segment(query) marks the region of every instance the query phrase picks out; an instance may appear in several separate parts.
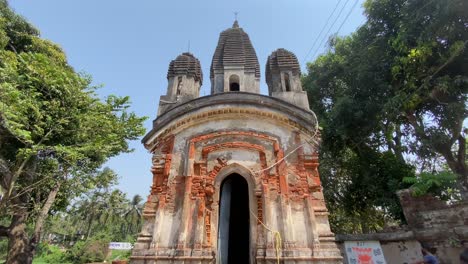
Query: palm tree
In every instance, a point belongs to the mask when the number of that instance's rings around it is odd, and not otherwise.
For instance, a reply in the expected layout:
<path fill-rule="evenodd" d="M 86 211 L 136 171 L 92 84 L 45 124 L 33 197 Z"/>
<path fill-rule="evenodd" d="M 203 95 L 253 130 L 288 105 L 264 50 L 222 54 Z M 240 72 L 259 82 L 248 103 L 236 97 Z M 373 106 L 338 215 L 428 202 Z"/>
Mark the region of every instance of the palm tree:
<path fill-rule="evenodd" d="M 143 204 L 142 205 L 143 198 L 139 195 L 135 195 L 132 199 L 129 204 L 129 208 L 128 209 L 124 216 L 125 221 L 127 227 L 125 231 L 125 236 L 132 235 L 130 236 L 135 236 L 139 230 L 140 228 L 141 223 L 141 219 L 142 213 L 141 215 Z"/>

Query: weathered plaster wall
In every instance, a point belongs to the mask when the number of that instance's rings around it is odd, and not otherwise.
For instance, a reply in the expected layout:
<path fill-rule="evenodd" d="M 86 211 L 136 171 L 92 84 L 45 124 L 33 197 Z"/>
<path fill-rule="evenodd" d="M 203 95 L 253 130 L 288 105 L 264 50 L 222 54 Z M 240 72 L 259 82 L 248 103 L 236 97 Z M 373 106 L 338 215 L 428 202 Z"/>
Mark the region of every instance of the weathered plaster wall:
<path fill-rule="evenodd" d="M 387 264 L 410 264 L 422 260 L 421 247 L 420 243 L 413 238 L 412 232 L 395 232 L 393 233 L 383 233 L 365 234 L 337 235 L 337 239 L 340 243 L 340 249 L 343 256 L 345 255 L 344 241 L 379 241 Z M 349 264 L 353 264 L 347 261 L 346 257 L 344 257 L 344 263 Z"/>
<path fill-rule="evenodd" d="M 397 242 L 380 242 L 383 253 L 387 264 L 410 264 L 422 260 L 421 247 L 419 241 L 401 241 Z M 344 243 L 340 243 L 340 250 L 343 256 L 343 263 L 348 264 L 354 264 L 348 262 L 345 256 L 345 252 Z"/>
<path fill-rule="evenodd" d="M 178 75 L 168 79 L 168 84 L 167 91 L 166 95 L 160 96 L 160 99 L 158 111 L 158 116 L 164 113 L 180 104 L 191 100 L 199 97 L 199 92 L 201 85 L 200 81 L 195 81 L 194 77 L 183 75 L 178 76 Z M 181 82 L 179 85 L 179 76 L 181 78 Z M 179 88 L 179 94 L 176 93 Z"/>
<path fill-rule="evenodd" d="M 272 92 L 272 96 L 283 100 L 296 105 L 305 109 L 309 109 L 309 104 L 307 94 L 305 91 L 292 91 L 288 92 Z"/>
<path fill-rule="evenodd" d="M 453 204 L 449 204 L 436 198 L 431 196 L 413 197 L 408 189 L 399 192 L 400 201 L 409 227 L 414 234 L 414 237 L 424 245 L 437 250 L 436 254 L 439 258 L 442 264 L 453 264 L 459 262 L 459 255 L 462 251 L 462 247 L 460 243 L 463 240 L 468 240 L 468 202 L 466 201 Z"/>
<path fill-rule="evenodd" d="M 260 93 L 260 87 L 259 78 L 255 76 L 255 72 L 246 72 L 243 67 L 225 67 L 224 71 L 215 71 L 214 75 L 214 79 L 212 79 L 212 94 L 228 92 L 230 91 L 230 77 L 236 74 L 239 78 L 240 92 Z"/>
<path fill-rule="evenodd" d="M 381 245 L 385 258 L 386 262 L 389 264 L 397 263 L 408 264 L 413 263 L 422 259 L 421 248 L 419 241 L 410 240 L 410 241 L 386 242 L 382 240 Z"/>

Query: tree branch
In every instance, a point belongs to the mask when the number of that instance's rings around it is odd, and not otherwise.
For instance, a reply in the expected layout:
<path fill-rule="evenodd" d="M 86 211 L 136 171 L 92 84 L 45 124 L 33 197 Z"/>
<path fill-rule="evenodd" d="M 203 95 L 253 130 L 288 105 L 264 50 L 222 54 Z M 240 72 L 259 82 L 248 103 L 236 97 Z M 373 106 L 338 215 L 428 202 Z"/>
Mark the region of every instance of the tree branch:
<path fill-rule="evenodd" d="M 37 217 L 33 234 L 30 240 L 30 245 L 34 253 L 38 243 L 39 243 L 44 223 L 53 204 L 55 202 L 56 196 L 58 193 L 62 182 L 61 181 L 57 181 L 56 185 L 54 187 L 50 192 L 38 216 Z"/>
<path fill-rule="evenodd" d="M 9 227 L 4 226 L 0 226 L 0 237 L 8 237 L 9 233 Z"/>
<path fill-rule="evenodd" d="M 450 169 L 455 173 L 460 174 L 457 161 L 453 155 L 451 149 L 452 145 L 444 144 L 436 144 L 426 135 L 424 127 L 420 124 L 422 123 L 416 115 L 412 112 L 406 112 L 406 117 L 411 126 L 414 128 L 416 136 L 420 138 L 422 142 L 444 157 Z"/>
<path fill-rule="evenodd" d="M 15 183 L 17 179 L 23 171 L 26 165 L 32 157 L 34 155 L 28 155 L 21 163 L 19 167 L 12 176 L 11 180 L 8 184 L 8 191 L 5 196 L 6 198 L 10 197 L 11 193 L 13 189 L 14 183 Z M 53 129 L 50 129 L 40 140 L 36 145 L 36 146 L 41 145 L 44 140 L 53 132 Z"/>
<path fill-rule="evenodd" d="M 466 160 L 466 141 L 464 137 L 460 134 L 458 138 L 458 155 L 457 157 L 459 162 L 465 164 Z"/>
<path fill-rule="evenodd" d="M 7 161 L 1 156 L 0 157 L 0 174 L 2 177 L 1 176 L 0 186 L 5 189 L 8 189 L 8 182 L 10 178 L 11 180 L 12 174 L 12 173 L 9 167 L 9 165 Z"/>

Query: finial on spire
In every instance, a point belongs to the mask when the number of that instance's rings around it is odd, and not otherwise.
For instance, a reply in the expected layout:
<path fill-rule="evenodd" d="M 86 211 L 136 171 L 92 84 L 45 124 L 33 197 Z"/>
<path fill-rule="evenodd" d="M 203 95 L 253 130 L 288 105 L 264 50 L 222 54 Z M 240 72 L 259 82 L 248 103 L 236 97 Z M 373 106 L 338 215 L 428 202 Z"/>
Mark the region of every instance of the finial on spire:
<path fill-rule="evenodd" d="M 235 18 L 235 20 L 233 24 L 232 28 L 239 28 L 239 23 L 238 25 L 237 17 L 239 12 L 237 11 L 234 12 Z"/>

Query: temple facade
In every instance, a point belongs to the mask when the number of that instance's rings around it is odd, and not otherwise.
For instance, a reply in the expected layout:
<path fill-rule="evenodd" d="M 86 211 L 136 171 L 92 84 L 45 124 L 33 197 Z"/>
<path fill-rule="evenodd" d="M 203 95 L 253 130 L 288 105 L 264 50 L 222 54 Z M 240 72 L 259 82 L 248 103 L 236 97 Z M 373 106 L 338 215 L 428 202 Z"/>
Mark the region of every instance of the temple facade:
<path fill-rule="evenodd" d="M 260 95 L 260 66 L 254 49 L 249 37 L 235 21 L 233 26 L 221 33 L 213 58 L 210 71 L 211 95 L 199 97 L 199 92 L 203 79 L 199 60 L 191 53 L 183 53 L 170 63 L 167 76 L 168 82 L 167 92 L 160 100 L 157 118 L 153 122 L 153 129 L 141 140 L 152 155 L 152 168 L 153 182 L 143 213 L 144 222 L 131 256 L 131 263 L 139 264 L 166 263 L 253 263 L 342 263 L 342 259 L 329 225 L 318 169 L 318 154 L 320 138 L 316 116 L 309 108 L 307 95 L 302 89 L 300 79 L 300 67 L 294 54 L 284 49 L 278 49 L 269 56 L 266 65 L 266 74 L 269 96 Z"/>

